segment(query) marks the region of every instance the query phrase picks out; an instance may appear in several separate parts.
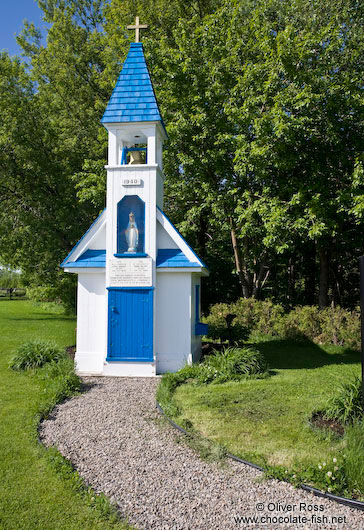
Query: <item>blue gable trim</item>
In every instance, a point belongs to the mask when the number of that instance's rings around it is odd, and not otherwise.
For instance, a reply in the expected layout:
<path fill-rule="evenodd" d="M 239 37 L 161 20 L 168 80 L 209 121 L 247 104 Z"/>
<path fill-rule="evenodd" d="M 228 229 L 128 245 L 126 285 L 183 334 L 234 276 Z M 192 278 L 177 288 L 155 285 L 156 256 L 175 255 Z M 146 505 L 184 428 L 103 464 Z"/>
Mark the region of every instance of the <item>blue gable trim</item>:
<path fill-rule="evenodd" d="M 81 238 L 72 249 L 60 265 L 60 267 L 64 268 L 69 259 L 72 254 L 78 247 L 86 236 L 94 226 L 103 214 L 105 212 L 106 208 L 105 208 L 95 220 L 91 225 L 89 228 Z"/>
<path fill-rule="evenodd" d="M 164 127 L 163 121 L 160 112 L 151 80 L 150 75 L 145 59 L 142 43 L 131 43 L 129 52 L 127 56 L 101 121 L 101 123 L 121 123 L 155 121 L 160 121 Z"/>
<path fill-rule="evenodd" d="M 166 267 L 201 267 L 200 263 L 194 262 L 190 262 L 188 259 L 180 249 L 159 249 L 158 251 L 156 264 L 157 268 Z"/>
<path fill-rule="evenodd" d="M 105 268 L 106 262 L 106 250 L 92 250 L 88 249 L 74 262 L 67 262 L 61 266 L 65 268 L 92 268 L 90 267 L 97 268 Z"/>
<path fill-rule="evenodd" d="M 205 268 L 208 270 L 208 268 L 205 263 L 201 260 L 195 252 L 175 226 L 164 212 L 157 206 L 157 208 L 163 216 L 170 224 L 176 232 L 181 238 L 182 239 L 193 254 L 198 262 L 198 266 Z"/>
<path fill-rule="evenodd" d="M 159 249 L 156 263 L 158 268 L 165 267 L 171 268 L 184 267 L 193 268 L 202 266 L 196 262 L 190 262 L 180 249 Z M 87 250 L 74 262 L 67 262 L 62 266 L 66 268 L 84 268 L 97 267 L 101 268 L 106 266 L 106 250 Z"/>

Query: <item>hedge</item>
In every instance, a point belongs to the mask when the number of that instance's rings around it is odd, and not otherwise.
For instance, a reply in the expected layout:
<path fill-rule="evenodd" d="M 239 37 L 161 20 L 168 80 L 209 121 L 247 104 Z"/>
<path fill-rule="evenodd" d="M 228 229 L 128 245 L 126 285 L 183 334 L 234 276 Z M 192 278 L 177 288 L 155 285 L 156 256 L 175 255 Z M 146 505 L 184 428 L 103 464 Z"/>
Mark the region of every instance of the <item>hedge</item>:
<path fill-rule="evenodd" d="M 233 342 L 240 343 L 247 339 L 247 329 L 250 333 L 265 334 L 299 341 L 309 340 L 319 344 L 331 344 L 343 346 L 356 350 L 360 350 L 360 310 L 349 311 L 340 307 L 332 307 L 321 310 L 315 306 L 298 306 L 286 314 L 281 305 L 273 304 L 270 300 L 262 301 L 242 298 L 232 304 L 216 304 L 210 308 L 210 312 L 205 321 L 209 326 L 209 337 L 213 339 L 220 338 L 225 341 L 228 335 L 226 317 L 230 315 L 234 317 L 230 325 L 230 335 Z M 240 329 L 242 332 L 239 336 Z"/>

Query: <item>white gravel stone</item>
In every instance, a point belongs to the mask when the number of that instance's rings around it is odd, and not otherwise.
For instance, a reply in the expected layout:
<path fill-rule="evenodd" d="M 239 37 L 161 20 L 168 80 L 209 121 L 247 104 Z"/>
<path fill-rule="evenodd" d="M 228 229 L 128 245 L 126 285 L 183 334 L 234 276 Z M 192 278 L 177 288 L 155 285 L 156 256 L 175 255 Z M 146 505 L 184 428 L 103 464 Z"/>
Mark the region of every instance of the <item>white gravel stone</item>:
<path fill-rule="evenodd" d="M 70 460 L 86 482 L 98 492 L 104 492 L 116 503 L 123 517 L 140 530 L 196 530 L 262 528 L 271 530 L 300 528 L 319 529 L 364 529 L 364 513 L 312 495 L 290 485 L 273 480 L 262 480 L 262 473 L 246 465 L 230 461 L 225 466 L 203 462 L 197 454 L 184 443 L 177 443 L 182 436 L 168 425 L 161 425 L 159 413 L 155 410 L 155 392 L 159 379 L 147 378 L 84 378 L 88 385 L 92 385 L 89 391 L 56 407 L 50 418 L 41 425 L 40 434 L 42 442 L 48 446 L 56 446 L 63 455 Z M 236 517 L 258 517 L 258 522 L 239 522 Z M 333 522 L 332 517 L 342 517 L 341 522 Z M 328 518 L 320 521 L 314 516 Z M 307 522 L 302 522 L 302 517 L 307 517 Z"/>

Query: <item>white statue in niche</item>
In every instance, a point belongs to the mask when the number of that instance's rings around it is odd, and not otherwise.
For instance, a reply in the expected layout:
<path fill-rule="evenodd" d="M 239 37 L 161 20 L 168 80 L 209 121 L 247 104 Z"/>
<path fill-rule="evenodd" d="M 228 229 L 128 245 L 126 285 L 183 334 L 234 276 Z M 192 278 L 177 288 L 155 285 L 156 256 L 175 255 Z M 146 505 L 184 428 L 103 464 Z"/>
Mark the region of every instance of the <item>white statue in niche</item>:
<path fill-rule="evenodd" d="M 135 216 L 133 212 L 129 212 L 129 222 L 127 228 L 125 232 L 126 241 L 128 246 L 127 252 L 136 252 L 137 250 L 139 238 L 139 233 L 135 219 Z"/>

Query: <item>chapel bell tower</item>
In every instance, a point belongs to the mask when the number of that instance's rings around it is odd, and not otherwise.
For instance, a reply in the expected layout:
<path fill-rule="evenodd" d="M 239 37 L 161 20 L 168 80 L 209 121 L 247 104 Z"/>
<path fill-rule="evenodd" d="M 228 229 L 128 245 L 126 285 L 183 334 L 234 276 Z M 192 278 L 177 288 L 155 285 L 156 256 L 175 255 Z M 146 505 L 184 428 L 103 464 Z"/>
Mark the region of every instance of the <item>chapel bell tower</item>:
<path fill-rule="evenodd" d="M 154 329 L 155 300 L 157 245 L 157 207 L 163 210 L 163 199 L 164 177 L 162 169 L 162 156 L 163 142 L 167 136 L 158 106 L 147 65 L 145 60 L 142 43 L 136 42 L 130 45 L 130 49 L 102 119 L 102 123 L 108 131 L 107 199 L 106 250 L 106 285 L 109 292 L 109 311 L 117 313 L 135 311 L 128 321 L 127 314 L 121 319 L 129 329 L 128 333 L 133 334 L 133 329 L 142 329 L 140 362 L 144 363 L 145 371 L 156 370 L 148 364 L 155 360 Z M 124 347 L 123 358 L 118 358 L 120 347 L 118 338 L 121 331 L 116 328 L 120 318 L 110 318 L 108 327 L 109 341 L 108 361 L 127 361 L 128 354 Z M 145 325 L 141 326 L 136 323 L 141 320 L 145 321 Z M 137 42 L 139 20 L 136 20 Z M 130 350 L 130 363 L 133 354 Z"/>
<path fill-rule="evenodd" d="M 207 334 L 207 326 L 200 321 L 200 301 L 201 277 L 209 275 L 206 266 L 185 240 L 163 211 L 163 198 L 164 180 L 162 161 L 163 142 L 168 138 L 157 102 L 139 36 L 139 30 L 144 28 L 137 16 L 136 25 L 129 28 L 136 30 L 136 42 L 132 44 L 102 119 L 103 124 L 108 132 L 108 153 L 106 207 L 64 260 L 62 266 L 67 273 L 76 273 L 78 277 L 76 371 L 83 375 L 126 376 L 149 376 L 178 370 L 186 364 L 198 360 L 201 354 L 201 336 Z"/>

